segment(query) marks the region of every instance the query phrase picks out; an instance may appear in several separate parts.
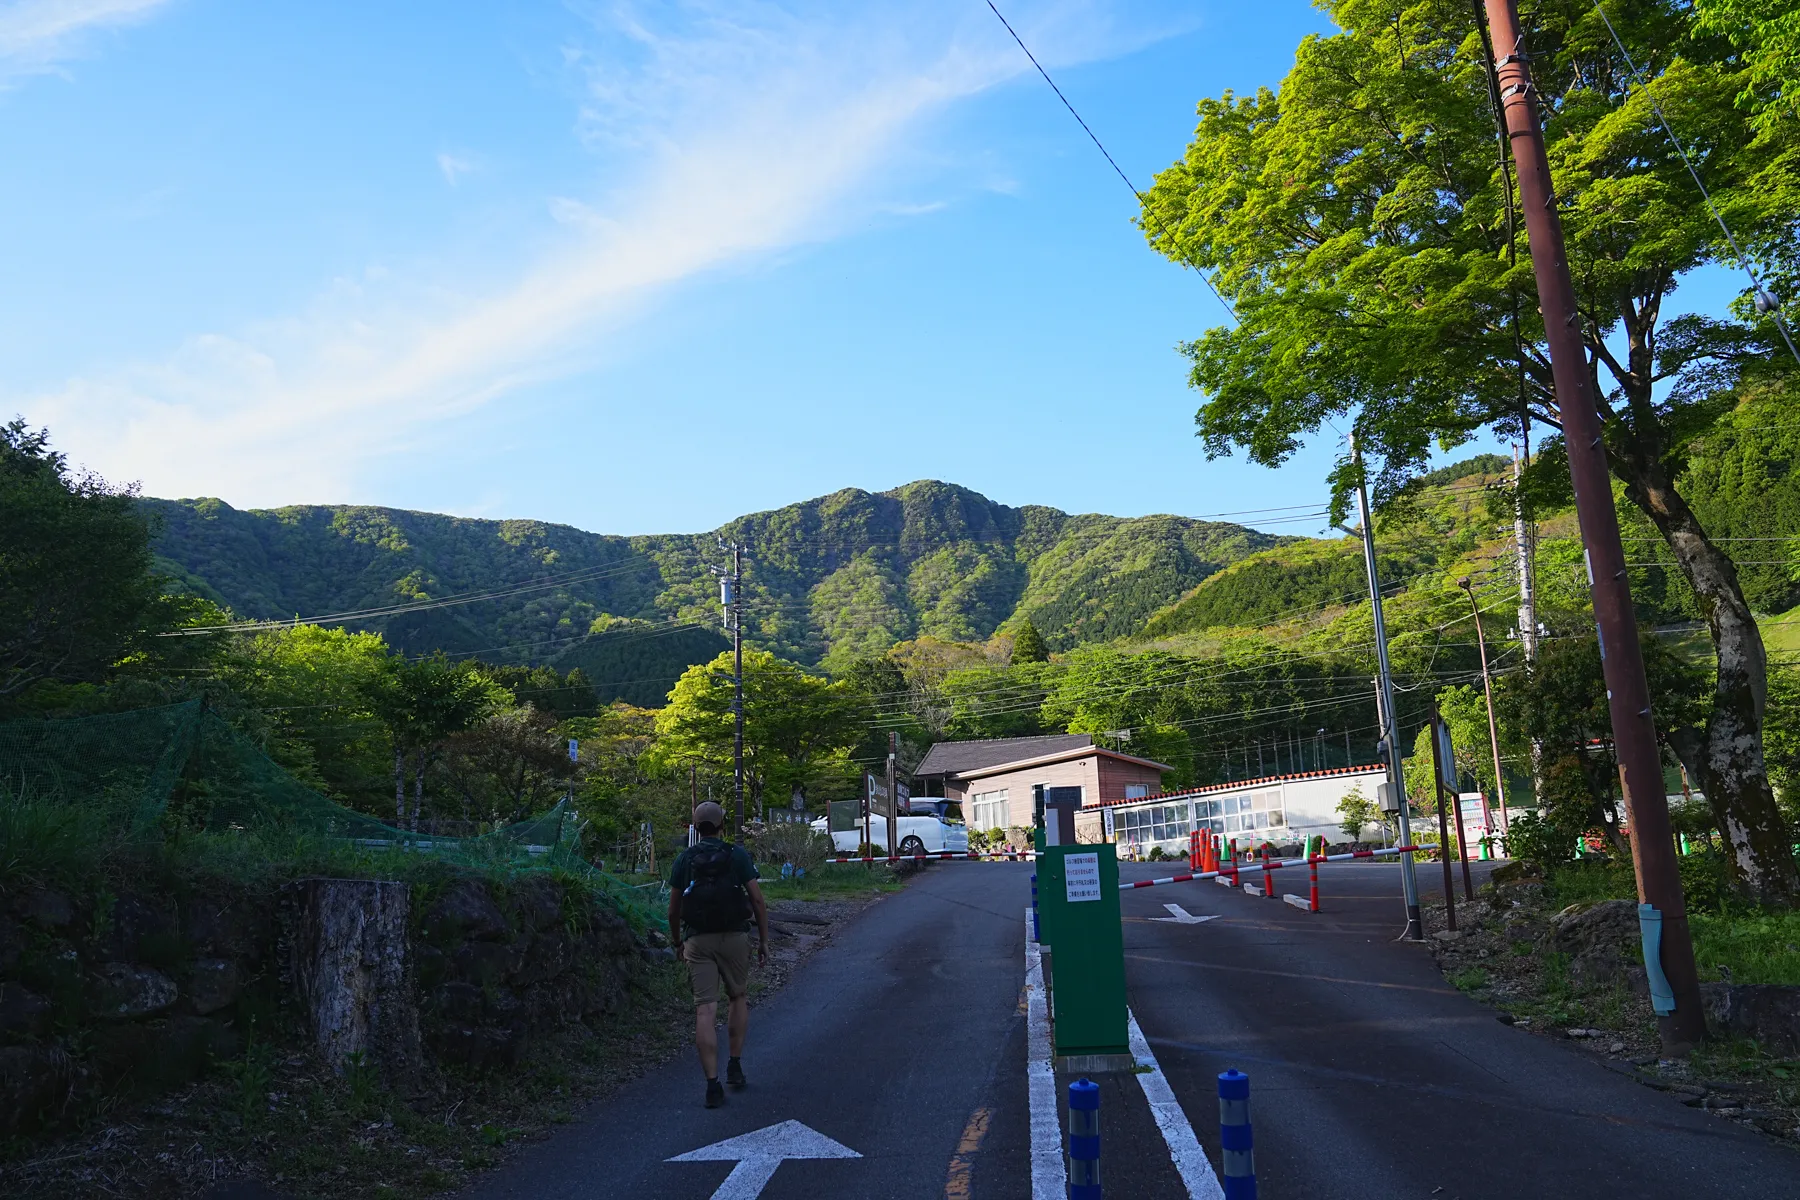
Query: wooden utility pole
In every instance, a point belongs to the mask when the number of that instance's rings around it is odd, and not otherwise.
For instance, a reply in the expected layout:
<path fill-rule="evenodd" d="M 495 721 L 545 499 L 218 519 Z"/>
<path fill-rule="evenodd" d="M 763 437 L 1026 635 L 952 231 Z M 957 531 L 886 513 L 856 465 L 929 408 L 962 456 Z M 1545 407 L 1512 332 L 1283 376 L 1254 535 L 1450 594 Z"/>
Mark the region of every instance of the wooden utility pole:
<path fill-rule="evenodd" d="M 1448 812 L 1446 805 L 1440 731 L 1441 716 L 1434 698 L 1431 708 L 1428 734 L 1432 753 L 1433 791 L 1437 802 L 1440 836 L 1439 849 L 1442 868 L 1446 907 L 1447 930 L 1457 931 L 1453 878 L 1448 856 L 1451 845 L 1448 824 Z M 1460 842 L 1457 848 L 1461 856 Z"/>
<path fill-rule="evenodd" d="M 1516 0 L 1484 0 L 1496 59 L 1497 86 L 1517 174 L 1562 429 L 1566 444 L 1592 594 L 1621 783 L 1631 827 L 1630 838 L 1640 901 L 1661 914 L 1660 965 L 1674 998 L 1655 1002 L 1663 1045 L 1669 1053 L 1683 1052 L 1704 1038 L 1705 1028 L 1691 938 L 1673 845 L 1660 756 L 1613 498 L 1600 420 L 1592 391 L 1575 296 L 1538 114 L 1538 93 L 1532 81 Z"/>
<path fill-rule="evenodd" d="M 744 731 L 745 727 L 742 622 L 742 547 L 734 544 L 732 548 L 733 571 L 730 595 L 734 658 L 734 790 L 735 796 L 734 841 L 742 842 L 745 813 L 744 762 Z"/>

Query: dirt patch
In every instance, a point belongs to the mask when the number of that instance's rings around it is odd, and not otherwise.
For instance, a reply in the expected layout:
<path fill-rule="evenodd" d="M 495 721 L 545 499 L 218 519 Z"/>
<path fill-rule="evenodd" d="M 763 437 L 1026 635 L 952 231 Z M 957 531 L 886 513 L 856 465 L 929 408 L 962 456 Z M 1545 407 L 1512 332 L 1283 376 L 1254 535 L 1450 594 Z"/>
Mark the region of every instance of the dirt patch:
<path fill-rule="evenodd" d="M 1493 1009 L 1499 1020 L 1535 1035 L 1564 1041 L 1639 1083 L 1679 1096 L 1684 1104 L 1709 1111 L 1793 1144 L 1800 1143 L 1800 1061 L 1787 1060 L 1744 1040 L 1716 1039 L 1684 1058 L 1663 1059 L 1636 940 L 1635 922 L 1620 919 L 1617 902 L 1552 909 L 1541 880 L 1519 871 L 1500 870 L 1471 903 L 1457 903 L 1458 931 L 1448 931 L 1444 905 L 1427 905 L 1423 913 L 1428 942 L 1447 981 Z"/>

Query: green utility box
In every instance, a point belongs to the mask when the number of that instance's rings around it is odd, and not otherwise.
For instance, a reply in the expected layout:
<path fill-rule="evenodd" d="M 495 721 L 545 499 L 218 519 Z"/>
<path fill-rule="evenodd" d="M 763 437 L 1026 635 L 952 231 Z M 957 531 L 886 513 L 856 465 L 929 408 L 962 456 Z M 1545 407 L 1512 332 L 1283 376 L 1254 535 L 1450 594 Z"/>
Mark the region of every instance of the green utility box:
<path fill-rule="evenodd" d="M 1057 1068 L 1087 1073 L 1131 1069 L 1135 1064 L 1129 1049 L 1117 861 L 1112 843 L 1040 847 L 1037 877 L 1040 940 L 1054 956 L 1054 978 L 1049 987 Z"/>

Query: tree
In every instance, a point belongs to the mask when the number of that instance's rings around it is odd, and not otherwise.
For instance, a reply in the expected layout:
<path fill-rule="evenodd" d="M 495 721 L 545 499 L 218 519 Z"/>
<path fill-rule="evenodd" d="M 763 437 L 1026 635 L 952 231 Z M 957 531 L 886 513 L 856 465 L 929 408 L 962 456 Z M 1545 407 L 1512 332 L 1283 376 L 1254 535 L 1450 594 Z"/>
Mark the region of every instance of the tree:
<path fill-rule="evenodd" d="M 833 779 L 846 783 L 854 777 L 846 752 L 861 734 L 851 696 L 843 686 L 809 674 L 769 652 L 747 648 L 744 652 L 745 729 L 744 752 L 747 803 L 759 812 L 767 795 L 786 797 L 796 788 Z M 677 682 L 656 721 L 656 758 L 665 768 L 696 764 L 728 777 L 733 771 L 732 656 L 726 652 L 709 663 L 691 667 Z"/>
<path fill-rule="evenodd" d="M 1011 663 L 1016 664 L 1046 662 L 1049 658 L 1048 648 L 1035 625 L 1030 619 L 1026 618 L 1019 624 L 1014 633 L 1011 655 Z"/>
<path fill-rule="evenodd" d="M 1748 70 L 1744 88 L 1738 98 L 1740 104 L 1755 111 L 1760 128 L 1769 129 L 1778 121 L 1800 119 L 1800 10 L 1784 0 L 1698 0 L 1694 7 L 1698 24 L 1709 33 L 1725 37 L 1742 53 Z"/>
<path fill-rule="evenodd" d="M 20 418 L 0 427 L 0 703 L 14 700 L 39 681 L 101 682 L 123 659 L 152 651 L 156 633 L 178 624 L 180 603 L 166 596 L 152 569 L 151 530 L 130 489 L 117 488 L 95 475 L 72 473 L 63 455 L 50 449 L 47 431 L 31 432 Z"/>
<path fill-rule="evenodd" d="M 489 820 L 497 824 L 519 822 L 550 807 L 572 787 L 579 770 L 567 753 L 566 740 L 557 734 L 552 717 L 528 705 L 492 713 L 479 723 L 445 737 L 441 759 L 443 774 L 460 800 L 464 819 Z"/>
<path fill-rule="evenodd" d="M 1351 414 L 1359 447 L 1378 463 L 1377 498 L 1391 500 L 1422 467 L 1433 445 L 1454 446 L 1484 427 L 1517 438 L 1528 420 L 1558 428 L 1551 372 L 1508 164 L 1500 164 L 1482 34 L 1464 0 L 1337 0 L 1325 6 L 1344 32 L 1305 40 L 1280 91 L 1202 101 L 1195 140 L 1145 197 L 1141 221 L 1152 247 L 1174 260 L 1209 272 L 1240 318 L 1191 342 L 1192 383 L 1209 396 L 1196 418 L 1209 455 L 1241 448 L 1256 462 L 1276 466 L 1331 418 Z M 1687 444 L 1731 405 L 1725 387 L 1767 366 L 1779 344 L 1773 322 L 1739 299 L 1737 320 L 1667 316 L 1663 305 L 1683 275 L 1732 255 L 1651 103 L 1653 95 L 1700 165 L 1718 212 L 1765 263 L 1800 259 L 1799 126 L 1757 130 L 1731 100 L 1745 85 L 1746 69 L 1723 40 L 1698 34 L 1681 0 L 1646 0 L 1612 15 L 1621 37 L 1652 83 L 1638 88 L 1587 0 L 1545 0 L 1532 10 L 1530 53 L 1612 471 L 1667 544 L 1709 625 L 1719 666 L 1698 769 L 1752 891 L 1782 903 L 1800 894 L 1800 882 L 1762 760 L 1764 647 L 1732 566 L 1674 485 Z M 1333 472 L 1334 508 L 1340 514 L 1363 467 L 1346 457 Z M 1554 452 L 1533 467 L 1542 476 L 1562 469 Z"/>
<path fill-rule="evenodd" d="M 442 655 L 414 662 L 391 658 L 389 676 L 374 706 L 390 732 L 393 749 L 396 825 L 415 828 L 424 804 L 425 775 L 446 737 L 470 729 L 498 709 L 505 707 L 511 695 L 467 665 L 453 663 Z M 405 773 L 410 761 L 415 786 L 409 815 L 405 794 Z"/>
<path fill-rule="evenodd" d="M 1618 794 L 1618 770 L 1611 739 L 1611 726 L 1598 642 L 1593 638 L 1548 641 L 1533 672 L 1515 672 L 1502 678 L 1496 690 L 1496 705 L 1510 736 L 1522 745 L 1536 742 L 1540 748 L 1540 815 L 1544 821 L 1569 839 L 1598 827 L 1620 855 L 1628 858 Z M 1659 698 L 1655 714 L 1658 732 L 1668 742 L 1699 719 L 1704 708 L 1705 679 L 1653 634 L 1642 638 L 1642 648 L 1652 693 Z"/>
<path fill-rule="evenodd" d="M 1370 824 L 1378 820 L 1378 810 L 1375 802 L 1364 794 L 1361 786 L 1353 788 L 1340 799 L 1336 809 L 1342 823 L 1341 828 L 1351 842 L 1361 841 L 1362 831 Z"/>
<path fill-rule="evenodd" d="M 578 739 L 582 771 L 578 788 L 579 810 L 592 828 L 595 841 L 609 853 L 613 845 L 633 839 L 642 821 L 648 820 L 662 836 L 682 827 L 689 811 L 690 790 L 686 770 L 672 771 L 657 764 L 655 726 L 659 711 L 615 702 L 592 717 L 575 718 L 564 722 L 559 731 Z"/>
<path fill-rule="evenodd" d="M 596 694 L 585 672 L 577 666 L 563 676 L 550 666 L 499 665 L 478 663 L 475 669 L 512 694 L 513 702 L 521 706 L 529 706 L 558 718 L 593 715 L 597 708 Z"/>

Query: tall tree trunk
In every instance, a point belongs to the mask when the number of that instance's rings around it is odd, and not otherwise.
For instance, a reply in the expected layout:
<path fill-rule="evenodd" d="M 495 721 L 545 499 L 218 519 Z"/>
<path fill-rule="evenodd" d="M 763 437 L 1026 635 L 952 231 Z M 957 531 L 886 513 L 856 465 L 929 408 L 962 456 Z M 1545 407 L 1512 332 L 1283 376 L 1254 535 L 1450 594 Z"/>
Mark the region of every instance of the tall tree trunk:
<path fill-rule="evenodd" d="M 410 828 L 416 832 L 418 828 L 422 809 L 423 787 L 429 751 L 421 750 L 416 762 L 412 811 Z"/>
<path fill-rule="evenodd" d="M 396 741 L 394 753 L 395 808 L 396 815 L 395 828 L 402 829 L 406 828 L 406 813 L 404 763 L 404 754 L 401 745 Z"/>
<path fill-rule="evenodd" d="M 1614 455 L 1629 498 L 1654 522 L 1671 549 L 1706 618 L 1718 661 L 1713 704 L 1698 752 L 1688 764 L 1697 776 L 1731 851 L 1728 859 L 1740 886 L 1761 903 L 1788 906 L 1800 899 L 1800 874 L 1796 871 L 1788 826 L 1774 799 L 1763 758 L 1762 731 L 1766 691 L 1766 656 L 1759 629 L 1743 594 L 1731 559 L 1711 543 L 1702 526 L 1656 457 Z"/>

